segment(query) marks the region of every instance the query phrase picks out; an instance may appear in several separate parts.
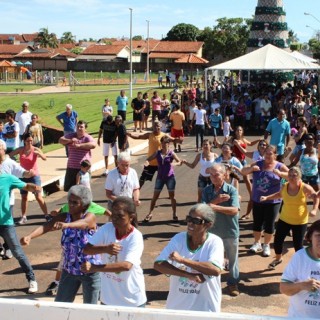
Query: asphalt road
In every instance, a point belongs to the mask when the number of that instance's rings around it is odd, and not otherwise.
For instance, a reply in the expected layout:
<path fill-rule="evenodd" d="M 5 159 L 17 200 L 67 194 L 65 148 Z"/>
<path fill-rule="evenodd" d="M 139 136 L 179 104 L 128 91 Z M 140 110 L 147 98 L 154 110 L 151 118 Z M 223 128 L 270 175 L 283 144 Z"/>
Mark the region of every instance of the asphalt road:
<path fill-rule="evenodd" d="M 225 274 L 222 275 L 223 298 L 222 303 L 222 311 L 226 312 L 261 315 L 285 316 L 287 311 L 288 298 L 279 292 L 279 280 L 286 263 L 293 253 L 291 238 L 287 238 L 285 245 L 288 249 L 281 264 L 273 272 L 267 269 L 268 264 L 272 261 L 272 256 L 267 258 L 247 252 L 253 241 L 251 229 L 253 220 L 240 221 L 241 234 L 239 252 L 241 279 L 239 286 L 241 293 L 239 297 L 231 298 L 226 291 Z M 142 260 L 145 276 L 148 301 L 148 307 L 164 307 L 169 285 L 169 279 L 153 270 L 153 261 L 160 251 L 166 245 L 173 235 L 186 229 L 183 219 L 197 199 L 197 184 L 198 168 L 192 170 L 185 166 L 175 167 L 177 184 L 176 191 L 178 223 L 172 221 L 172 213 L 170 203 L 165 188 L 161 194 L 154 212 L 152 221 L 147 225 L 141 225 L 140 229 L 144 236 L 145 242 L 145 248 Z M 25 247 L 25 251 L 34 267 L 39 287 L 39 293 L 32 296 L 26 294 L 27 283 L 16 260 L 14 259 L 0 261 L 0 296 L 5 297 L 39 299 L 50 299 L 43 294 L 47 286 L 54 278 L 54 271 L 60 256 L 60 231 L 55 231 L 47 234 L 38 239 L 34 239 L 29 247 Z M 28 225 L 16 227 L 19 237 L 27 234 L 34 228 L 44 222 L 43 217 L 36 202 L 31 202 L 29 206 Z M 102 170 L 93 174 L 92 185 L 94 200 L 101 205 L 106 205 L 104 189 L 105 177 L 101 177 Z M 154 181 L 145 183 L 141 191 L 142 204 L 138 209 L 138 217 L 140 222 L 148 212 L 154 185 Z M 182 152 L 177 155 L 191 162 L 196 155 L 194 137 L 186 137 Z M 45 199 L 50 210 L 58 207 L 66 202 L 66 194 L 62 192 L 56 192 Z M 132 165 L 140 175 L 146 156 L 146 150 L 132 156 Z M 241 211 L 240 216 L 245 212 L 248 196 L 245 185 L 240 183 L 240 192 L 242 196 Z M 19 217 L 19 200 L 15 207 L 15 217 Z M 107 219 L 100 217 L 99 222 L 104 223 Z M 81 302 L 81 294 L 76 300 Z M 253 140 L 258 137 L 249 137 Z"/>

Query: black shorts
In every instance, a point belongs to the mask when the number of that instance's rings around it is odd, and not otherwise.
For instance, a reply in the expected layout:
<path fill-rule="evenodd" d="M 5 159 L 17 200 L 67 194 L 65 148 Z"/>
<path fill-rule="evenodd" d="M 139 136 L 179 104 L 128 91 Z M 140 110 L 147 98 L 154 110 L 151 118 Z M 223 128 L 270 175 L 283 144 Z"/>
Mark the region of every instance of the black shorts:
<path fill-rule="evenodd" d="M 68 192 L 71 187 L 75 185 L 76 185 L 76 179 L 77 173 L 81 170 L 79 169 L 71 168 L 67 168 L 66 170 L 64 184 L 64 191 L 67 192 Z"/>
<path fill-rule="evenodd" d="M 121 116 L 123 121 L 127 120 L 126 119 L 126 111 L 123 111 L 119 110 L 118 109 L 117 114 Z"/>
<path fill-rule="evenodd" d="M 133 121 L 142 121 L 142 119 L 143 113 L 141 112 L 142 113 L 137 113 L 133 112 Z"/>
<path fill-rule="evenodd" d="M 140 177 L 140 181 L 152 181 L 154 175 L 158 170 L 158 166 L 153 166 L 149 165 L 144 167 L 143 171 Z"/>
<path fill-rule="evenodd" d="M 152 110 L 152 121 L 154 121 L 157 116 L 158 120 L 162 119 L 161 118 L 161 110 Z"/>

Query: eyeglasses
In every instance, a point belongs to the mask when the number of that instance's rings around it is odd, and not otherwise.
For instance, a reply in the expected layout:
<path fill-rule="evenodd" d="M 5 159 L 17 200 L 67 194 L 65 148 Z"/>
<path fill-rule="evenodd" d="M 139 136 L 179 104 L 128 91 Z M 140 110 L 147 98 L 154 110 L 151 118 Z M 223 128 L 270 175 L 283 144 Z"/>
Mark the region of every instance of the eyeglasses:
<path fill-rule="evenodd" d="M 267 145 L 263 143 L 260 143 L 259 146 L 266 147 Z"/>
<path fill-rule="evenodd" d="M 192 217 L 189 215 L 187 215 L 186 218 L 186 222 L 189 223 L 191 222 L 192 223 L 196 225 L 200 225 L 207 222 L 209 222 L 204 219 L 203 219 Z"/>

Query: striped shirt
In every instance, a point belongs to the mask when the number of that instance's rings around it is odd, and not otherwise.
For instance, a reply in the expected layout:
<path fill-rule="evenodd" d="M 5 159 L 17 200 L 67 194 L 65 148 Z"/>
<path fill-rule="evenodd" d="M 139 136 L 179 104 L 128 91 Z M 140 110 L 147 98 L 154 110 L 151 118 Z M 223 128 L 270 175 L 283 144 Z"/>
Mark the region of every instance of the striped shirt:
<path fill-rule="evenodd" d="M 91 162 L 92 155 L 91 150 L 83 149 L 76 149 L 72 144 L 68 144 L 70 145 L 67 145 L 68 149 L 68 158 L 67 167 L 70 168 L 76 169 L 80 169 L 80 163 L 85 160 L 89 160 Z M 65 138 L 69 139 L 76 138 L 78 139 L 78 143 L 80 144 L 94 142 L 94 141 L 93 137 L 86 133 L 83 137 L 79 138 L 77 137 L 77 133 L 66 134 Z"/>

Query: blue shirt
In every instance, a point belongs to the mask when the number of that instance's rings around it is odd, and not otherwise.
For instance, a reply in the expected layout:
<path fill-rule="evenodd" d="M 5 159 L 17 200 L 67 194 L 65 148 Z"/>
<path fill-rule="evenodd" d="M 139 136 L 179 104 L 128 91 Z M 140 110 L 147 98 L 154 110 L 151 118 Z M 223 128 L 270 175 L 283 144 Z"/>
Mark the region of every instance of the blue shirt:
<path fill-rule="evenodd" d="M 11 190 L 16 188 L 21 189 L 25 187 L 26 183 L 14 176 L 9 174 L 0 174 L 0 225 L 13 226 L 14 224 L 13 218 L 10 209 L 10 196 Z"/>
<path fill-rule="evenodd" d="M 222 117 L 221 114 L 212 113 L 209 117 L 209 121 L 211 126 L 214 128 L 221 128 Z"/>
<path fill-rule="evenodd" d="M 76 130 L 77 119 L 78 115 L 76 111 L 71 111 L 70 117 L 66 111 L 57 116 L 57 117 L 59 120 L 63 120 L 64 131 L 73 132 L 77 131 Z"/>
<path fill-rule="evenodd" d="M 224 163 L 226 162 L 231 165 L 238 167 L 240 169 L 244 168 L 243 167 L 243 166 L 240 161 L 240 160 L 235 157 L 232 156 L 229 160 L 225 161 L 222 156 L 218 156 L 220 157 L 216 158 L 214 162 L 217 163 Z"/>
<path fill-rule="evenodd" d="M 217 235 L 222 239 L 233 238 L 239 238 L 239 225 L 238 220 L 239 214 L 233 215 L 227 215 L 223 213 L 215 211 L 216 217 L 213 227 L 209 231 Z M 203 189 L 202 194 L 202 203 L 209 203 L 213 200 L 220 194 L 227 194 L 230 196 L 229 200 L 218 204 L 219 206 L 226 207 L 234 207 L 239 208 L 239 198 L 237 189 L 231 185 L 224 182 L 218 193 L 215 193 L 213 185 L 209 185 Z"/>
<path fill-rule="evenodd" d="M 277 148 L 277 154 L 282 155 L 284 154 L 285 143 L 286 141 L 286 136 L 290 134 L 290 125 L 288 121 L 284 119 L 283 121 L 279 122 L 278 118 L 273 118 L 268 124 L 266 131 L 270 133 L 271 135 L 270 141 L 270 145 L 276 146 Z"/>
<path fill-rule="evenodd" d="M 126 110 L 128 103 L 128 98 L 126 96 L 122 97 L 123 96 L 118 96 L 116 100 L 116 104 L 118 107 L 118 111 L 126 111 Z"/>

